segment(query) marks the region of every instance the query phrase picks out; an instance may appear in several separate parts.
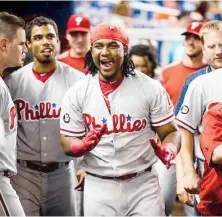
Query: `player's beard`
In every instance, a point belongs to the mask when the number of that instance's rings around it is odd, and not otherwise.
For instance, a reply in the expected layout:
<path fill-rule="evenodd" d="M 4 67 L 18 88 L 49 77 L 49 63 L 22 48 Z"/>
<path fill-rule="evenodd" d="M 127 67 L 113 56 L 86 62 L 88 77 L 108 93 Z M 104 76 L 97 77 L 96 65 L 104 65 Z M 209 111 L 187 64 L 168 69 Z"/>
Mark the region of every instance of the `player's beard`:
<path fill-rule="evenodd" d="M 44 58 L 36 56 L 35 57 L 38 61 L 40 63 L 44 65 L 48 65 L 48 64 L 52 63 L 55 58 L 55 56 L 51 56 L 48 58 L 42 57 Z"/>
<path fill-rule="evenodd" d="M 105 78 L 105 80 L 111 82 L 116 81 L 120 70 L 122 71 L 122 65 L 121 68 L 116 70 L 115 72 L 110 75 L 107 75 L 99 70 L 99 73 L 103 76 L 101 77 Z"/>
<path fill-rule="evenodd" d="M 200 56 L 202 54 L 202 50 L 200 50 L 196 52 L 191 54 L 187 54 L 188 57 L 193 58 Z"/>

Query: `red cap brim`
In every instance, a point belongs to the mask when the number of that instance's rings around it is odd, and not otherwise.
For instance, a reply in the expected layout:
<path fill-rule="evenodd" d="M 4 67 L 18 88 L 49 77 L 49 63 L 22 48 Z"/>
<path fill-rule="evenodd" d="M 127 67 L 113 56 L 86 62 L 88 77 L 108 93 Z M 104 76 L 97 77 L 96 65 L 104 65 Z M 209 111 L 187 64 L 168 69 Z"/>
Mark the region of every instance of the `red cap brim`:
<path fill-rule="evenodd" d="M 180 35 L 182 35 L 193 34 L 199 36 L 199 34 L 198 33 L 193 31 L 188 31 L 190 32 L 185 32 Z"/>
<path fill-rule="evenodd" d="M 74 32 L 78 32 L 76 31 L 83 32 L 90 32 L 90 29 L 82 27 L 77 27 L 79 28 L 71 28 L 66 30 L 67 33 Z"/>

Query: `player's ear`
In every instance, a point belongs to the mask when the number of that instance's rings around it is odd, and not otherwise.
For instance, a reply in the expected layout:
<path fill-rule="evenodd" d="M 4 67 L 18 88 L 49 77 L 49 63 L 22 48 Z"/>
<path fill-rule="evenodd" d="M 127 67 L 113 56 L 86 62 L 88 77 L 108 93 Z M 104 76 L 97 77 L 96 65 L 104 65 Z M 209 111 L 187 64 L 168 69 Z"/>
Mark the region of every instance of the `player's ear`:
<path fill-rule="evenodd" d="M 66 33 L 66 39 L 67 41 L 70 36 L 69 33 Z"/>
<path fill-rule="evenodd" d="M 26 43 L 28 48 L 30 49 L 31 47 L 31 41 L 27 40 Z"/>
<path fill-rule="evenodd" d="M 0 50 L 4 52 L 5 51 L 6 51 L 8 47 L 10 42 L 9 41 L 8 39 L 4 38 L 0 38 Z"/>

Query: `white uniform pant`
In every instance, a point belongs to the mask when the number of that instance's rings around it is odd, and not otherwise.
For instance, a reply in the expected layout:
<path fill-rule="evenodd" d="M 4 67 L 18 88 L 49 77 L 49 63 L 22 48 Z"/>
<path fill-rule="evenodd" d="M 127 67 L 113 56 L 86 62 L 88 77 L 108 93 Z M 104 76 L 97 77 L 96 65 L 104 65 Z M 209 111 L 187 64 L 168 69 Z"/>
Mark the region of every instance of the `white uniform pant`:
<path fill-rule="evenodd" d="M 176 193 L 176 187 L 177 183 L 176 176 L 176 166 L 174 163 L 168 170 L 166 167 L 161 161 L 162 160 L 158 160 L 157 163 L 154 164 L 154 166 L 157 172 L 159 180 L 161 190 L 165 204 L 165 213 L 167 216 L 171 215 L 175 202 L 177 194 Z"/>
<path fill-rule="evenodd" d="M 75 216 L 75 194 L 74 185 L 77 183 L 74 183 L 74 170 L 73 163 L 72 161 L 67 165 L 50 173 L 45 173 L 30 169 L 22 165 L 18 164 L 18 174 L 12 178 L 12 184 L 14 188 L 17 192 L 21 201 L 23 207 L 27 216 Z"/>
<path fill-rule="evenodd" d="M 151 172 L 147 172 L 137 177 L 127 180 L 122 181 L 102 179 L 86 174 L 84 193 L 84 210 L 85 216 L 164 216 L 164 203 L 162 197 L 156 172 L 153 168 Z"/>
<path fill-rule="evenodd" d="M 0 176 L 0 216 L 25 216 L 25 214 L 21 204 L 18 196 L 15 191 L 12 187 L 10 183 L 10 179 L 4 176 Z"/>

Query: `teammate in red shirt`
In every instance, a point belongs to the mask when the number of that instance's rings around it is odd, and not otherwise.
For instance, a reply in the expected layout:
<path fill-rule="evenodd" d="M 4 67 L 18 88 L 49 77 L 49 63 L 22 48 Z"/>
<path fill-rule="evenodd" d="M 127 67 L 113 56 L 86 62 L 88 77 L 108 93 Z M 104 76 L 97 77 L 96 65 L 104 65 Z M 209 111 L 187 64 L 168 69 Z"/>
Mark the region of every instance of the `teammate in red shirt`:
<path fill-rule="evenodd" d="M 91 23 L 88 17 L 81 15 L 71 15 L 69 19 L 67 24 L 66 37 L 68 41 L 70 48 L 69 50 L 61 54 L 58 59 L 59 61 L 63 62 L 80 71 L 86 73 L 87 69 L 84 69 L 84 60 L 86 52 L 89 50 L 90 44 L 90 33 Z"/>
<path fill-rule="evenodd" d="M 197 206 L 198 211 L 203 215 L 208 216 L 222 216 L 222 189 L 221 185 L 222 181 L 222 103 L 218 103 L 208 110 L 203 117 L 203 129 L 200 140 L 201 146 L 205 159 L 205 166 L 204 164 L 205 169 L 201 183 L 201 187 L 199 197 L 200 195 L 200 202 Z"/>
<path fill-rule="evenodd" d="M 200 30 L 203 25 L 203 23 L 197 22 L 191 22 L 187 27 L 186 31 L 182 35 L 186 36 L 185 37 L 184 44 L 184 51 L 185 53 L 182 61 L 181 62 L 173 63 L 166 67 L 163 71 L 161 75 L 161 82 L 167 91 L 169 95 L 174 106 L 176 105 L 178 98 L 184 83 L 187 77 L 192 73 L 206 66 L 203 62 L 203 58 L 202 47 L 201 41 L 199 35 L 198 36 Z"/>

